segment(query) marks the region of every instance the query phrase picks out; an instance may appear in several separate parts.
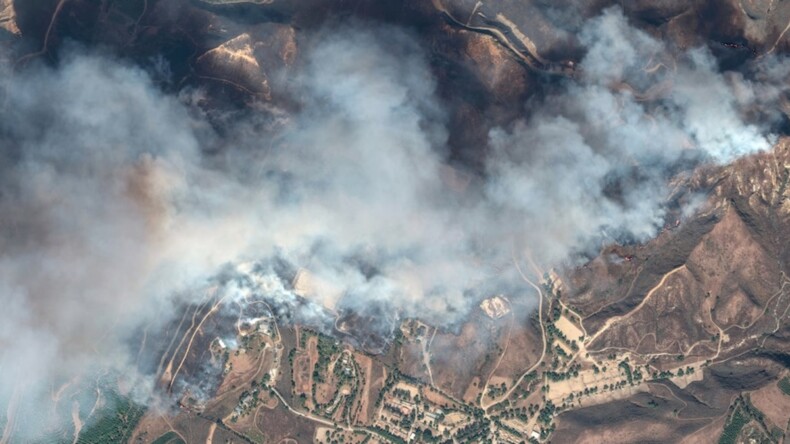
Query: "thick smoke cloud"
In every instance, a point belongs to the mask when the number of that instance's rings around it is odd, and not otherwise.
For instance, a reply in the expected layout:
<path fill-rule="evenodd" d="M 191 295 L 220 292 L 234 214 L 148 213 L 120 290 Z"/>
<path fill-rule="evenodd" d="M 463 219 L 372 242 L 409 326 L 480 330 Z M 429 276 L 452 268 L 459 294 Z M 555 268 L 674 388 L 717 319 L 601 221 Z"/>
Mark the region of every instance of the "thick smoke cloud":
<path fill-rule="evenodd" d="M 290 87 L 302 108 L 265 132 L 241 122 L 224 130 L 241 148 L 205 155 L 208 146 L 222 141 L 190 101 L 200 90 L 174 97 L 161 93 L 142 70 L 104 55 L 73 52 L 57 68 L 33 67 L 11 76 L 6 93 L 0 156 L 0 300 L 7 315 L 0 328 L 0 395 L 4 401 L 24 393 L 23 411 L 30 412 L 51 398 L 51 390 L 90 370 L 108 367 L 152 385 L 151 378 L 134 374 L 136 351 L 127 346 L 129 333 L 199 297 L 224 266 L 252 278 L 220 287 L 233 300 L 240 301 L 255 292 L 271 292 L 286 304 L 294 300 L 294 289 L 268 265 L 275 259 L 310 270 L 318 303 L 365 312 L 380 308 L 446 325 L 459 321 L 480 298 L 496 291 L 523 291 L 515 272 L 500 269 L 527 250 L 541 266 L 559 265 L 614 239 L 649 239 L 663 223 L 667 178 L 702 161 L 723 162 L 771 147 L 769 131 L 746 121 L 763 98 L 781 101 L 781 61 L 748 76 L 719 74 L 712 57 L 702 49 L 679 55 L 629 24 L 618 10 L 610 10 L 583 26 L 581 41 L 587 49 L 576 79 L 568 80 L 540 100 L 528 103 L 524 120 L 491 131 L 486 175 L 459 186 L 447 161 L 445 114 L 435 93 L 436 83 L 418 43 L 400 29 L 353 27 L 314 38 Z M 21 436 L 41 428 L 35 421 L 17 427 Z M 305 316 L 312 319 L 323 315 L 317 310 Z M 258 267 L 237 265 L 257 261 Z"/>
<path fill-rule="evenodd" d="M 668 179 L 682 170 L 705 161 L 727 163 L 740 156 L 769 149 L 775 139 L 769 131 L 744 120 L 745 105 L 754 106 L 754 94 L 773 97 L 775 104 L 781 94 L 775 83 L 748 84 L 741 79 L 729 79 L 717 71 L 715 59 L 704 49 L 696 49 L 684 54 L 672 54 L 663 43 L 629 25 L 619 9 L 611 9 L 584 24 L 580 38 L 587 51 L 578 67 L 579 77 L 532 108 L 532 117 L 518 123 L 510 130 L 494 129 L 490 135 L 495 154 L 489 162 L 488 196 L 523 222 L 522 230 L 537 231 L 526 243 L 544 265 L 555 264 L 590 246 L 590 242 L 623 239 L 648 240 L 664 222 Z"/>
<path fill-rule="evenodd" d="M 0 201 L 0 282 L 4 283 L 0 296 L 7 315 L 0 329 L 0 385 L 4 400 L 14 396 L 23 400 L 16 418 L 20 436 L 44 429 L 52 417 L 41 417 L 50 393 L 70 381 L 71 377 L 102 368 L 129 369 L 134 353 L 124 347 L 123 336 L 166 304 L 172 290 L 204 273 L 212 273 L 227 257 L 217 260 L 233 237 L 221 237 L 222 226 L 193 211 L 186 222 L 173 205 L 187 192 L 187 172 L 197 162 L 198 147 L 196 133 L 185 109 L 174 100 L 161 95 L 150 83 L 143 72 L 97 56 L 76 55 L 57 70 L 41 68 L 15 75 L 7 91 L 6 113 L 2 125 L 2 197 Z"/>

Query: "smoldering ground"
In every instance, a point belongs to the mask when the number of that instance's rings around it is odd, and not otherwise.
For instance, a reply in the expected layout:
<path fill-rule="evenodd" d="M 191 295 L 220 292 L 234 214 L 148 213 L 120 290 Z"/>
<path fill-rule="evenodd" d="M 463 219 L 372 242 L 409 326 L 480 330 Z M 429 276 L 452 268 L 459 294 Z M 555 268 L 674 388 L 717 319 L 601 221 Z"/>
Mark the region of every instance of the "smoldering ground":
<path fill-rule="evenodd" d="M 9 74 L 3 107 L 0 182 L 0 296 L 6 315 L 0 329 L 0 397 L 17 402 L 18 417 L 35 418 L 17 423 L 14 436 L 31 437 L 59 419 L 47 409 L 52 389 L 101 369 L 113 369 L 134 382 L 142 401 L 152 394 L 153 377 L 137 369 L 129 337 L 143 325 L 169 320 L 183 304 L 194 303 L 223 268 L 248 277 L 218 288 L 236 302 L 252 293 L 269 292 L 288 305 L 295 297 L 291 283 L 265 265 L 275 260 L 308 270 L 321 285 L 315 301 L 362 313 L 391 312 L 441 325 L 457 324 L 481 298 L 498 291 L 528 297 L 529 290 L 510 264 L 527 253 L 542 267 L 571 263 L 605 241 L 649 239 L 664 222 L 667 179 L 702 162 L 724 162 L 771 147 L 776 113 L 771 109 L 784 93 L 782 60 L 768 58 L 748 72 L 720 73 L 713 58 L 702 48 L 679 54 L 630 25 L 616 8 L 585 23 L 580 39 L 586 51 L 576 79 L 565 80 L 525 106 L 524 119 L 491 131 L 485 172 L 460 188 L 446 179 L 463 167 L 448 164 L 446 112 L 435 92 L 437 85 L 421 46 L 408 32 L 391 27 L 356 24 L 319 33 L 309 41 L 288 86 L 300 109 L 258 126 L 255 111 L 217 132 L 198 106 L 201 90 L 182 90 L 177 96 L 162 93 L 144 70 L 109 55 L 81 49 L 64 54 L 57 66 L 34 65 Z M 315 306 L 302 305 L 310 320 L 326 315 Z M 236 268 L 236 264 L 258 261 L 254 268 Z"/>

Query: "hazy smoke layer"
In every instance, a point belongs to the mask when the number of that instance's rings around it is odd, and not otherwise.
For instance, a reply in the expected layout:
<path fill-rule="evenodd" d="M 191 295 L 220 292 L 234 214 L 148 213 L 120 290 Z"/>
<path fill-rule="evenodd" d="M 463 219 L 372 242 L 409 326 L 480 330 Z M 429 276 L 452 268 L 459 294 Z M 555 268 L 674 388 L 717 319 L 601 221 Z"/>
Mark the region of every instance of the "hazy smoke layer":
<path fill-rule="evenodd" d="M 747 76 L 719 74 L 711 56 L 702 49 L 675 56 L 655 39 L 629 26 L 619 10 L 611 10 L 586 24 L 580 38 L 589 51 L 578 66 L 580 75 L 528 107 L 524 120 L 491 132 L 486 178 L 468 180 L 446 164 L 444 112 L 434 93 L 435 81 L 416 41 L 397 29 L 368 30 L 360 27 L 323 34 L 304 54 L 299 76 L 291 84 L 303 109 L 267 132 L 241 122 L 226 130 L 240 148 L 209 156 L 203 150 L 219 138 L 190 103 L 200 90 L 173 97 L 162 94 L 141 70 L 98 54 L 72 54 L 57 68 L 33 67 L 10 78 L 0 133 L 0 299 L 6 314 L 0 328 L 0 396 L 7 401 L 20 383 L 24 413 L 52 398 L 51 390 L 89 369 L 113 367 L 133 377 L 133 352 L 124 345 L 128 334 L 155 315 L 166 313 L 200 289 L 226 264 L 276 259 L 310 270 L 318 302 L 363 311 L 382 307 L 445 324 L 457 322 L 481 296 L 521 286 L 512 273 L 499 270 L 527 248 L 541 265 L 557 264 L 603 240 L 649 238 L 663 222 L 666 178 L 700 161 L 727 162 L 738 156 L 769 148 L 773 140 L 766 130 L 744 120 L 754 109 L 761 102 L 777 103 L 783 92 L 776 78 L 787 70 L 778 61 Z M 254 287 L 223 289 L 238 295 L 270 289 L 286 302 L 294 298 L 290 283 L 259 266 Z M 39 422 L 19 425 L 18 434 L 42 429 Z"/>

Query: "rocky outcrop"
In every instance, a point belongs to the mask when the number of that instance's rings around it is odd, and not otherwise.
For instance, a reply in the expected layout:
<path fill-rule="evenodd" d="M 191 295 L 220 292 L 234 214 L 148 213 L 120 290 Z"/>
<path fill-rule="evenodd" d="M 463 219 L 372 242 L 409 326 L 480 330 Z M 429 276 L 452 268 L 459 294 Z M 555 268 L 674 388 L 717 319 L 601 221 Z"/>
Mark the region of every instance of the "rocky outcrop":
<path fill-rule="evenodd" d="M 14 7 L 13 0 L 0 0 L 0 28 L 13 35 L 19 35 L 20 31 L 17 25 L 15 8 Z"/>
<path fill-rule="evenodd" d="M 290 26 L 267 24 L 249 32 L 243 33 L 202 54 L 196 61 L 196 67 L 199 74 L 231 85 L 267 99 L 271 99 L 272 89 L 270 84 L 272 76 L 291 65 L 296 57 L 297 49 L 294 30 Z"/>

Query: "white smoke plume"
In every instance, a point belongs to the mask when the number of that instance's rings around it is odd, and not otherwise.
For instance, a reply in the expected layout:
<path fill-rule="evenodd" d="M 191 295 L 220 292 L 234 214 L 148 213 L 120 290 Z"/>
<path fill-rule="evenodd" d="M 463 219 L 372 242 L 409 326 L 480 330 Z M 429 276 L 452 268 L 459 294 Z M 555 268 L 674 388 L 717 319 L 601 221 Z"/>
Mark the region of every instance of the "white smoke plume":
<path fill-rule="evenodd" d="M 7 314 L 0 328 L 0 398 L 21 398 L 21 412 L 39 412 L 17 427 L 18 437 L 35 433 L 52 389 L 98 368 L 112 368 L 134 378 L 134 352 L 126 344 L 131 331 L 188 303 L 225 265 L 276 258 L 309 270 L 324 285 L 326 302 L 364 312 L 374 306 L 446 325 L 460 321 L 480 298 L 495 290 L 520 288 L 514 273 L 500 270 L 526 249 L 544 266 L 566 263 L 576 253 L 594 252 L 596 243 L 621 238 L 647 240 L 663 224 L 666 180 L 685 165 L 704 161 L 721 162 L 769 148 L 774 140 L 767 129 L 745 119 L 763 97 L 778 101 L 784 90 L 775 73 L 784 73 L 782 61 L 747 77 L 719 73 L 711 56 L 702 49 L 675 55 L 658 40 L 631 27 L 616 8 L 586 23 L 580 39 L 587 50 L 576 79 L 563 81 L 545 96 L 526 105 L 525 117 L 509 127 L 492 129 L 485 174 L 460 188 L 451 182 L 444 111 L 435 91 L 436 82 L 419 44 L 404 31 L 383 26 L 374 30 L 358 25 L 322 34 L 312 41 L 290 86 L 302 108 L 266 132 L 240 122 L 226 129 L 235 144 L 220 154 L 204 154 L 208 145 L 223 142 L 189 100 L 201 91 L 176 97 L 163 94 L 140 69 L 106 55 L 74 51 L 55 68 L 36 66 L 12 75 L 8 83 L 0 133 L 0 300 Z M 274 285 L 284 301 L 294 297 L 288 285 Z"/>

